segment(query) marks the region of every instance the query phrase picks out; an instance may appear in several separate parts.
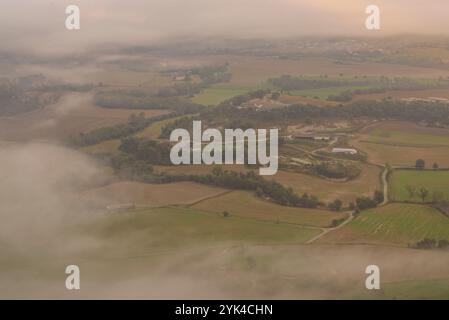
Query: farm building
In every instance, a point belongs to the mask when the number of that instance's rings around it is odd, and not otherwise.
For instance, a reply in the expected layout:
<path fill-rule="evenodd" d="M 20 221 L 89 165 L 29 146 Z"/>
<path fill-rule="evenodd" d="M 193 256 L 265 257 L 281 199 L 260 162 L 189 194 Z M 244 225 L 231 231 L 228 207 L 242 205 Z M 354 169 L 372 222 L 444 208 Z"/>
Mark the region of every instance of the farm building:
<path fill-rule="evenodd" d="M 355 149 L 349 148 L 333 148 L 331 152 L 334 153 L 340 153 L 349 154 L 353 155 L 358 153 L 359 152 Z"/>
<path fill-rule="evenodd" d="M 187 79 L 188 78 L 184 75 L 180 75 L 182 76 L 176 76 L 172 79 L 175 81 L 186 81 Z"/>
<path fill-rule="evenodd" d="M 330 137 L 328 136 L 323 136 L 305 135 L 295 135 L 292 137 L 296 139 L 307 140 L 324 141 L 329 141 L 330 139 Z"/>

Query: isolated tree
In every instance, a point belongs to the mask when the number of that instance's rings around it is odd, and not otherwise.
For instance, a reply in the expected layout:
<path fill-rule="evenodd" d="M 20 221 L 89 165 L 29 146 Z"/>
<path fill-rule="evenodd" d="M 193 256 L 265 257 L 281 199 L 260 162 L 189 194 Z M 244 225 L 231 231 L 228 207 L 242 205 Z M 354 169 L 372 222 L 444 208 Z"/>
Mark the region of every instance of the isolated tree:
<path fill-rule="evenodd" d="M 416 187 L 409 185 L 408 186 L 407 184 L 406 189 L 409 195 L 409 199 L 413 199 L 415 196 L 417 191 Z"/>
<path fill-rule="evenodd" d="M 429 190 L 423 187 L 421 189 L 420 187 L 419 194 L 422 200 L 422 202 L 425 202 L 425 200 L 427 197 L 429 193 Z"/>
<path fill-rule="evenodd" d="M 383 192 L 379 190 L 375 190 L 374 195 L 374 199 L 378 205 L 384 201 L 384 196 Z"/>
<path fill-rule="evenodd" d="M 417 169 L 421 169 L 420 170 L 425 168 L 425 161 L 422 159 L 418 159 L 419 160 L 416 160 L 415 166 Z"/>
<path fill-rule="evenodd" d="M 434 171 L 435 170 L 439 169 L 439 165 L 436 163 L 434 163 L 432 167 L 433 167 Z"/>
<path fill-rule="evenodd" d="M 339 199 L 337 199 L 335 200 L 329 204 L 329 208 L 332 210 L 336 211 L 340 211 L 342 207 L 342 201 Z"/>
<path fill-rule="evenodd" d="M 226 211 L 223 212 L 223 217 L 226 218 L 228 218 L 230 215 L 230 213 Z"/>
<path fill-rule="evenodd" d="M 280 93 L 278 92 L 272 92 L 271 97 L 272 100 L 278 100 L 280 96 Z"/>

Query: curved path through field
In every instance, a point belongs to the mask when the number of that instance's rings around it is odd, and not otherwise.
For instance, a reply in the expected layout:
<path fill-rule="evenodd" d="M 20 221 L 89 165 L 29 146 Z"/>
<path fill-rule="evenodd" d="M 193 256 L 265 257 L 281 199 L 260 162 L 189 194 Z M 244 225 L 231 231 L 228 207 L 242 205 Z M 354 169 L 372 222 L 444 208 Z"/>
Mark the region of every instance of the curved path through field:
<path fill-rule="evenodd" d="M 316 241 L 325 235 L 332 231 L 337 230 L 341 228 L 353 220 L 354 218 L 355 217 L 353 212 L 350 212 L 350 213 L 347 219 L 336 227 L 328 228 L 322 228 L 323 232 L 320 234 L 312 238 L 305 242 L 305 244 L 310 244 Z"/>
<path fill-rule="evenodd" d="M 388 172 L 389 174 L 388 166 L 385 166 L 381 176 L 383 188 L 383 193 L 384 197 L 383 202 L 378 205 L 380 205 L 382 206 L 387 204 L 389 199 L 388 198 Z"/>

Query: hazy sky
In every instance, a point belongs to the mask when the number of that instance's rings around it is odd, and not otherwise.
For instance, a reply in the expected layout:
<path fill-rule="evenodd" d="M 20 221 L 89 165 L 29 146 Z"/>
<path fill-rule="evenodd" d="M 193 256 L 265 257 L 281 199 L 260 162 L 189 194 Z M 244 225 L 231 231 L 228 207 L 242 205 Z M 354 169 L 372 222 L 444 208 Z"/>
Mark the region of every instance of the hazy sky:
<path fill-rule="evenodd" d="M 169 37 L 197 36 L 230 37 L 283 37 L 316 34 L 362 34 L 423 33 L 449 34 L 449 0 L 443 0 L 239 0 L 52 0 L 0 0 L 0 38 L 3 49 L 21 48 L 38 52 L 56 52 L 77 51 L 88 46 L 104 42 L 133 43 L 152 42 Z M 368 4 L 377 4 L 381 10 L 381 30 L 377 32 L 367 31 L 363 25 L 366 18 L 365 9 Z M 65 18 L 65 7 L 70 4 L 79 5 L 81 12 L 81 31 L 67 31 L 64 24 Z"/>

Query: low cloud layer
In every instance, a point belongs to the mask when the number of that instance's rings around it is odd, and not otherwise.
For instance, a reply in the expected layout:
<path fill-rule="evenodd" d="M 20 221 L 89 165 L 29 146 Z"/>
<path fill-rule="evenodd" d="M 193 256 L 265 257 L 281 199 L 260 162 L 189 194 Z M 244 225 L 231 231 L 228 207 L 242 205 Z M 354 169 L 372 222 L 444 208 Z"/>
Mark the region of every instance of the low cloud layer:
<path fill-rule="evenodd" d="M 0 14 L 0 39 L 3 49 L 22 49 L 28 52 L 47 53 L 75 53 L 103 43 L 116 44 L 135 44 L 152 43 L 169 38 L 198 37 L 282 37 L 321 34 L 350 34 L 373 35 L 365 29 L 364 22 L 366 18 L 365 9 L 373 1 L 361 0 L 233 0 L 151 0 L 147 1 L 139 0 L 122 1 L 116 0 L 77 1 L 31 0 L 2 0 Z M 396 33 L 424 33 L 447 34 L 449 27 L 447 16 L 449 4 L 446 0 L 433 0 L 431 7 L 419 0 L 379 0 L 374 3 L 379 6 L 381 11 L 381 31 L 374 34 L 380 35 Z M 81 12 L 81 30 L 69 32 L 65 28 L 65 7 L 70 4 L 79 5 Z"/>

